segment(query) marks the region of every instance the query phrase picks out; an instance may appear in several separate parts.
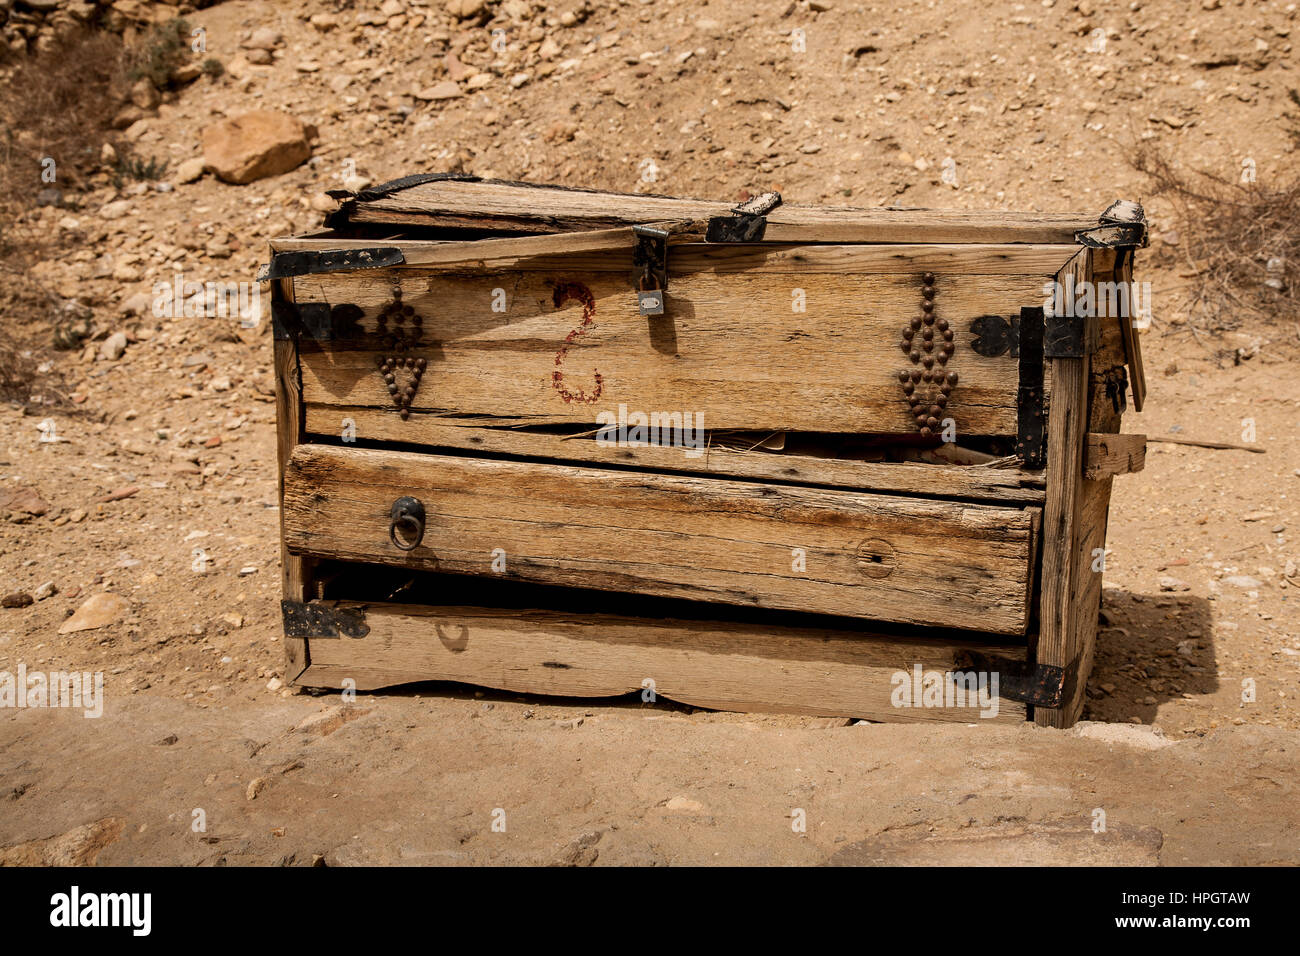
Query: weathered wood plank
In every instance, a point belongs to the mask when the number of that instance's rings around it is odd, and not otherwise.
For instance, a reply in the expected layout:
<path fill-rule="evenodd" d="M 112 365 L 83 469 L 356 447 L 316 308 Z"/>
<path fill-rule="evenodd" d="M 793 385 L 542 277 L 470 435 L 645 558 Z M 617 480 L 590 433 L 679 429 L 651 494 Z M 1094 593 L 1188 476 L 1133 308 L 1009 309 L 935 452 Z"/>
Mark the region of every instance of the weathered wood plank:
<path fill-rule="evenodd" d="M 322 406 L 307 406 L 306 432 L 336 438 L 342 434 L 343 421 L 351 422 L 354 438 L 365 441 L 404 441 L 460 451 L 512 455 L 542 460 L 705 474 L 866 491 L 924 495 L 932 497 L 1018 504 L 1041 505 L 1046 495 L 1043 474 L 1016 469 L 898 462 L 863 461 L 710 446 L 699 457 L 688 457 L 681 448 L 656 445 L 632 446 L 602 445 L 591 439 L 567 439 L 559 435 L 502 428 L 440 423 L 422 416 L 405 422 L 387 410 Z"/>
<path fill-rule="evenodd" d="M 1087 680 L 1092 668 L 1105 563 L 1104 552 L 1108 527 L 1108 510 L 1113 479 L 1107 477 L 1096 481 L 1081 480 L 1078 495 L 1078 539 L 1075 549 L 1071 585 L 1073 593 L 1070 628 L 1072 661 L 1076 662 L 1072 674 L 1067 674 L 1064 699 L 1060 711 L 1044 711 L 1052 726 L 1070 727 L 1082 716 Z"/>
<path fill-rule="evenodd" d="M 418 185 L 369 201 L 349 205 L 346 218 L 355 223 L 383 223 L 458 228 L 490 228 L 502 231 L 546 233 L 605 228 L 667 220 L 703 220 L 729 215 L 734 203 L 587 191 L 490 181 L 474 182 L 441 181 Z M 781 206 L 767 215 L 766 242 L 871 242 L 875 243 L 968 242 L 1074 243 L 1074 232 L 1096 226 L 1096 213 L 1047 214 L 988 211 Z"/>
<path fill-rule="evenodd" d="M 1087 437 L 1083 477 L 1090 480 L 1097 480 L 1105 477 L 1142 471 L 1145 464 L 1146 436 L 1141 434 L 1089 433 Z"/>
<path fill-rule="evenodd" d="M 1034 514 L 1024 509 L 725 480 L 301 444 L 290 459 L 285 492 L 285 538 L 292 553 L 455 573 L 491 575 L 494 551 L 503 550 L 507 577 L 535 582 L 928 625 L 978 628 L 994 633 L 1024 633 Z M 405 494 L 420 498 L 429 515 L 422 545 L 405 553 L 389 541 L 390 503 Z"/>
<path fill-rule="evenodd" d="M 952 275 L 1007 275 L 1051 277 L 1078 251 L 1078 246 L 1061 244 L 907 244 L 886 245 L 828 244 L 709 244 L 691 241 L 689 236 L 669 238 L 670 282 L 679 275 L 702 272 L 918 274 L 927 271 Z M 272 249 L 278 252 L 324 251 L 385 245 L 402 249 L 406 268 L 466 274 L 517 269 L 633 273 L 631 253 L 636 240 L 630 227 L 573 234 L 452 241 L 395 239 L 390 241 L 302 237 L 273 240 Z"/>
<path fill-rule="evenodd" d="M 1023 703 L 998 698 L 996 713 L 984 718 L 975 706 L 895 706 L 891 697 L 918 665 L 923 674 L 953 672 L 955 652 L 969 647 L 1012 660 L 1024 661 L 1025 647 L 977 645 L 932 638 L 903 638 L 845 630 L 766 626 L 737 622 L 658 619 L 549 611 L 361 604 L 340 601 L 338 606 L 361 610 L 371 631 L 362 639 L 311 639 L 312 665 L 297 681 L 302 685 L 340 687 L 349 678 L 356 689 L 367 690 L 415 681 L 450 680 L 514 692 L 602 698 L 653 689 L 657 697 L 713 709 L 852 717 L 886 721 L 942 720 L 1015 722 L 1026 718 Z"/>
<path fill-rule="evenodd" d="M 648 319 L 637 313 L 636 299 L 626 275 L 518 272 L 464 278 L 400 269 L 381 278 L 365 273 L 305 276 L 294 280 L 298 300 L 353 305 L 362 310 L 359 338 L 302 351 L 304 400 L 311 405 L 396 409 L 377 365 L 378 313 L 393 300 L 395 284 L 420 319 L 420 342 L 394 354 L 426 359 L 428 367 L 411 404 L 411 418 L 480 415 L 546 424 L 594 424 L 602 410 L 678 411 L 704 415 L 704 427 L 764 430 L 913 433 L 916 429 L 897 375 L 912 364 L 900 348 L 901 332 L 920 309 L 920 281 L 915 275 L 693 273 L 672 279 L 664 317 Z M 1015 434 L 1018 364 L 1012 356 L 984 357 L 970 349 L 972 320 L 984 314 L 1012 315 L 1043 298 L 1042 279 L 1030 276 L 939 276 L 935 314 L 952 325 L 956 350 L 949 367 L 961 378 L 945 411 L 956 423 L 957 436 Z M 400 327 L 409 336 L 414 322 Z"/>

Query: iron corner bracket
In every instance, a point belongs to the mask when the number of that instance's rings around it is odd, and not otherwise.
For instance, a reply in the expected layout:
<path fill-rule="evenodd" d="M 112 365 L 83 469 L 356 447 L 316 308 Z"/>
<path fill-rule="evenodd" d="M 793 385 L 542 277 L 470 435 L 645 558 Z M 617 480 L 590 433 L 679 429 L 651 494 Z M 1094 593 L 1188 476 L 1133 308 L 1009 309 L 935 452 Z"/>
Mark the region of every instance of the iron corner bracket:
<path fill-rule="evenodd" d="M 1038 664 L 990 655 L 971 649 L 961 649 L 954 654 L 953 667 L 955 671 L 962 670 L 998 675 L 998 696 L 1004 699 L 1018 701 L 1038 707 L 1059 708 L 1065 698 L 1067 669 L 1061 666 Z"/>
<path fill-rule="evenodd" d="M 761 241 L 764 236 L 767 222 L 766 215 L 782 203 L 782 196 L 774 191 L 758 196 L 734 208 L 731 216 L 714 217 L 709 219 L 705 238 L 707 242 L 720 243 L 744 243 Z"/>
<path fill-rule="evenodd" d="M 1125 200 L 1116 200 L 1100 216 L 1096 227 L 1075 232 L 1076 241 L 1088 248 L 1130 248 L 1145 247 L 1149 244 L 1148 228 L 1143 207 L 1137 202 Z"/>
<path fill-rule="evenodd" d="M 370 629 L 361 610 L 335 607 L 327 604 L 282 600 L 283 629 L 286 637 L 313 639 L 362 638 L 369 634 Z"/>

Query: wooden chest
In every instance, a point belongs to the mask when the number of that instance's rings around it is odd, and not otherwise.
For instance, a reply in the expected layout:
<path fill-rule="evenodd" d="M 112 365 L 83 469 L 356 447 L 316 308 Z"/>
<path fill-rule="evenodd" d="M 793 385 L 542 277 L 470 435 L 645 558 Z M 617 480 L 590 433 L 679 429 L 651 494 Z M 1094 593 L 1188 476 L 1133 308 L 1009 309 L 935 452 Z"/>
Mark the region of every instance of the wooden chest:
<path fill-rule="evenodd" d="M 1147 233 L 1140 206 L 1118 201 L 1099 217 L 787 206 L 773 193 L 736 205 L 494 182 L 457 175 L 418 175 L 346 196 L 322 234 L 276 241 L 262 278 L 270 284 L 278 387 L 286 654 L 290 679 L 307 686 L 367 689 L 421 680 L 450 680 L 519 692 L 583 696 L 638 694 L 711 707 L 889 719 L 1026 720 L 1066 727 L 1080 716 L 1098 616 L 1111 476 L 1142 467 L 1144 438 L 1119 434 L 1122 411 L 1144 399 L 1130 266 Z"/>

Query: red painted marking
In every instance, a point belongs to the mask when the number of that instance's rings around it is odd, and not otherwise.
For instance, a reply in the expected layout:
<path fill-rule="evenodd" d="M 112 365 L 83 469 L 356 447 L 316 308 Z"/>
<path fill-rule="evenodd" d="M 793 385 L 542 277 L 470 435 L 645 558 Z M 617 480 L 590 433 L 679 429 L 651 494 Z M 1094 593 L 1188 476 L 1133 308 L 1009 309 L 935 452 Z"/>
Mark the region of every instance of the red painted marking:
<path fill-rule="evenodd" d="M 594 297 L 584 284 L 577 282 L 565 282 L 556 285 L 552 300 L 557 309 L 570 299 L 577 301 L 583 306 L 583 317 L 581 323 L 568 334 L 555 357 L 555 369 L 552 376 L 553 386 L 566 403 L 576 402 L 590 404 L 598 400 L 603 387 L 603 378 L 599 370 L 593 370 L 595 385 L 594 391 L 589 395 L 581 388 L 575 392 L 565 388 L 562 366 L 570 348 L 593 324 L 595 308 Z"/>

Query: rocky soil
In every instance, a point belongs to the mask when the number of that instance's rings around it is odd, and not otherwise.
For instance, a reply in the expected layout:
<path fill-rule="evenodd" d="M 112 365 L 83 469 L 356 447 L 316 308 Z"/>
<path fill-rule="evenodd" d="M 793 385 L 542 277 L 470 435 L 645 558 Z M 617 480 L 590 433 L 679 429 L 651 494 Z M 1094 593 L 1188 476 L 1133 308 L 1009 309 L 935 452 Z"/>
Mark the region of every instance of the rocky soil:
<path fill-rule="evenodd" d="M 0 861 L 148 862 L 818 862 L 855 845 L 855 862 L 900 852 L 876 839 L 888 830 L 985 839 L 1011 860 L 1123 862 L 1119 856 L 1088 857 L 1071 835 L 1095 805 L 1124 808 L 1123 861 L 1295 862 L 1294 755 L 1300 726 L 1300 439 L 1299 328 L 1281 320 L 1210 335 L 1189 324 L 1180 294 L 1195 273 L 1172 210 L 1128 164 L 1138 144 L 1159 145 L 1185 166 L 1273 181 L 1296 176 L 1294 3 L 1174 0 L 854 4 L 840 0 L 755 3 L 508 1 L 278 3 L 237 0 L 201 9 L 172 4 L 7 4 L 6 43 L 35 50 L 73 7 L 111 7 L 115 28 L 139 37 L 148 22 L 182 12 L 206 44 L 157 97 L 137 90 L 115 118 L 122 150 L 167 163 L 157 180 L 114 182 L 111 156 L 77 183 L 31 181 L 52 193 L 11 226 L 46 243 L 32 273 L 53 298 L 49 308 L 0 316 L 0 335 L 37 370 L 27 396 L 0 407 L 0 595 L 0 668 L 103 670 L 108 698 L 100 722 L 49 711 L 0 711 Z M 358 698 L 350 709 L 282 686 L 271 336 L 267 321 L 156 315 L 156 282 L 251 282 L 271 237 L 314 230 L 334 203 L 325 192 L 441 169 L 569 185 L 729 199 L 776 187 L 789 202 L 1098 212 L 1117 196 L 1144 201 L 1153 227 L 1153 247 L 1138 254 L 1137 279 L 1152 282 L 1155 318 L 1144 338 L 1150 404 L 1125 427 L 1152 436 L 1252 443 L 1262 454 L 1153 443 L 1144 472 L 1115 482 L 1098 659 L 1088 690 L 1088 734 L 958 727 L 926 729 L 692 712 L 683 708 L 527 699 L 436 686 Z M 498 806 L 531 821 L 495 845 L 489 815 Z M 1176 804 L 1204 784 L 1214 827 Z M 805 839 L 791 839 L 789 810 L 818 806 Z M 251 153 L 230 129 L 253 122 L 261 133 Z M 188 823 L 196 806 L 218 821 L 205 837 Z M 969 814 L 949 809 L 967 790 L 980 796 Z M 864 793 L 887 802 L 888 813 L 861 810 Z M 427 801 L 466 782 L 464 798 Z M 91 777 L 71 773 L 71 753 Z"/>

